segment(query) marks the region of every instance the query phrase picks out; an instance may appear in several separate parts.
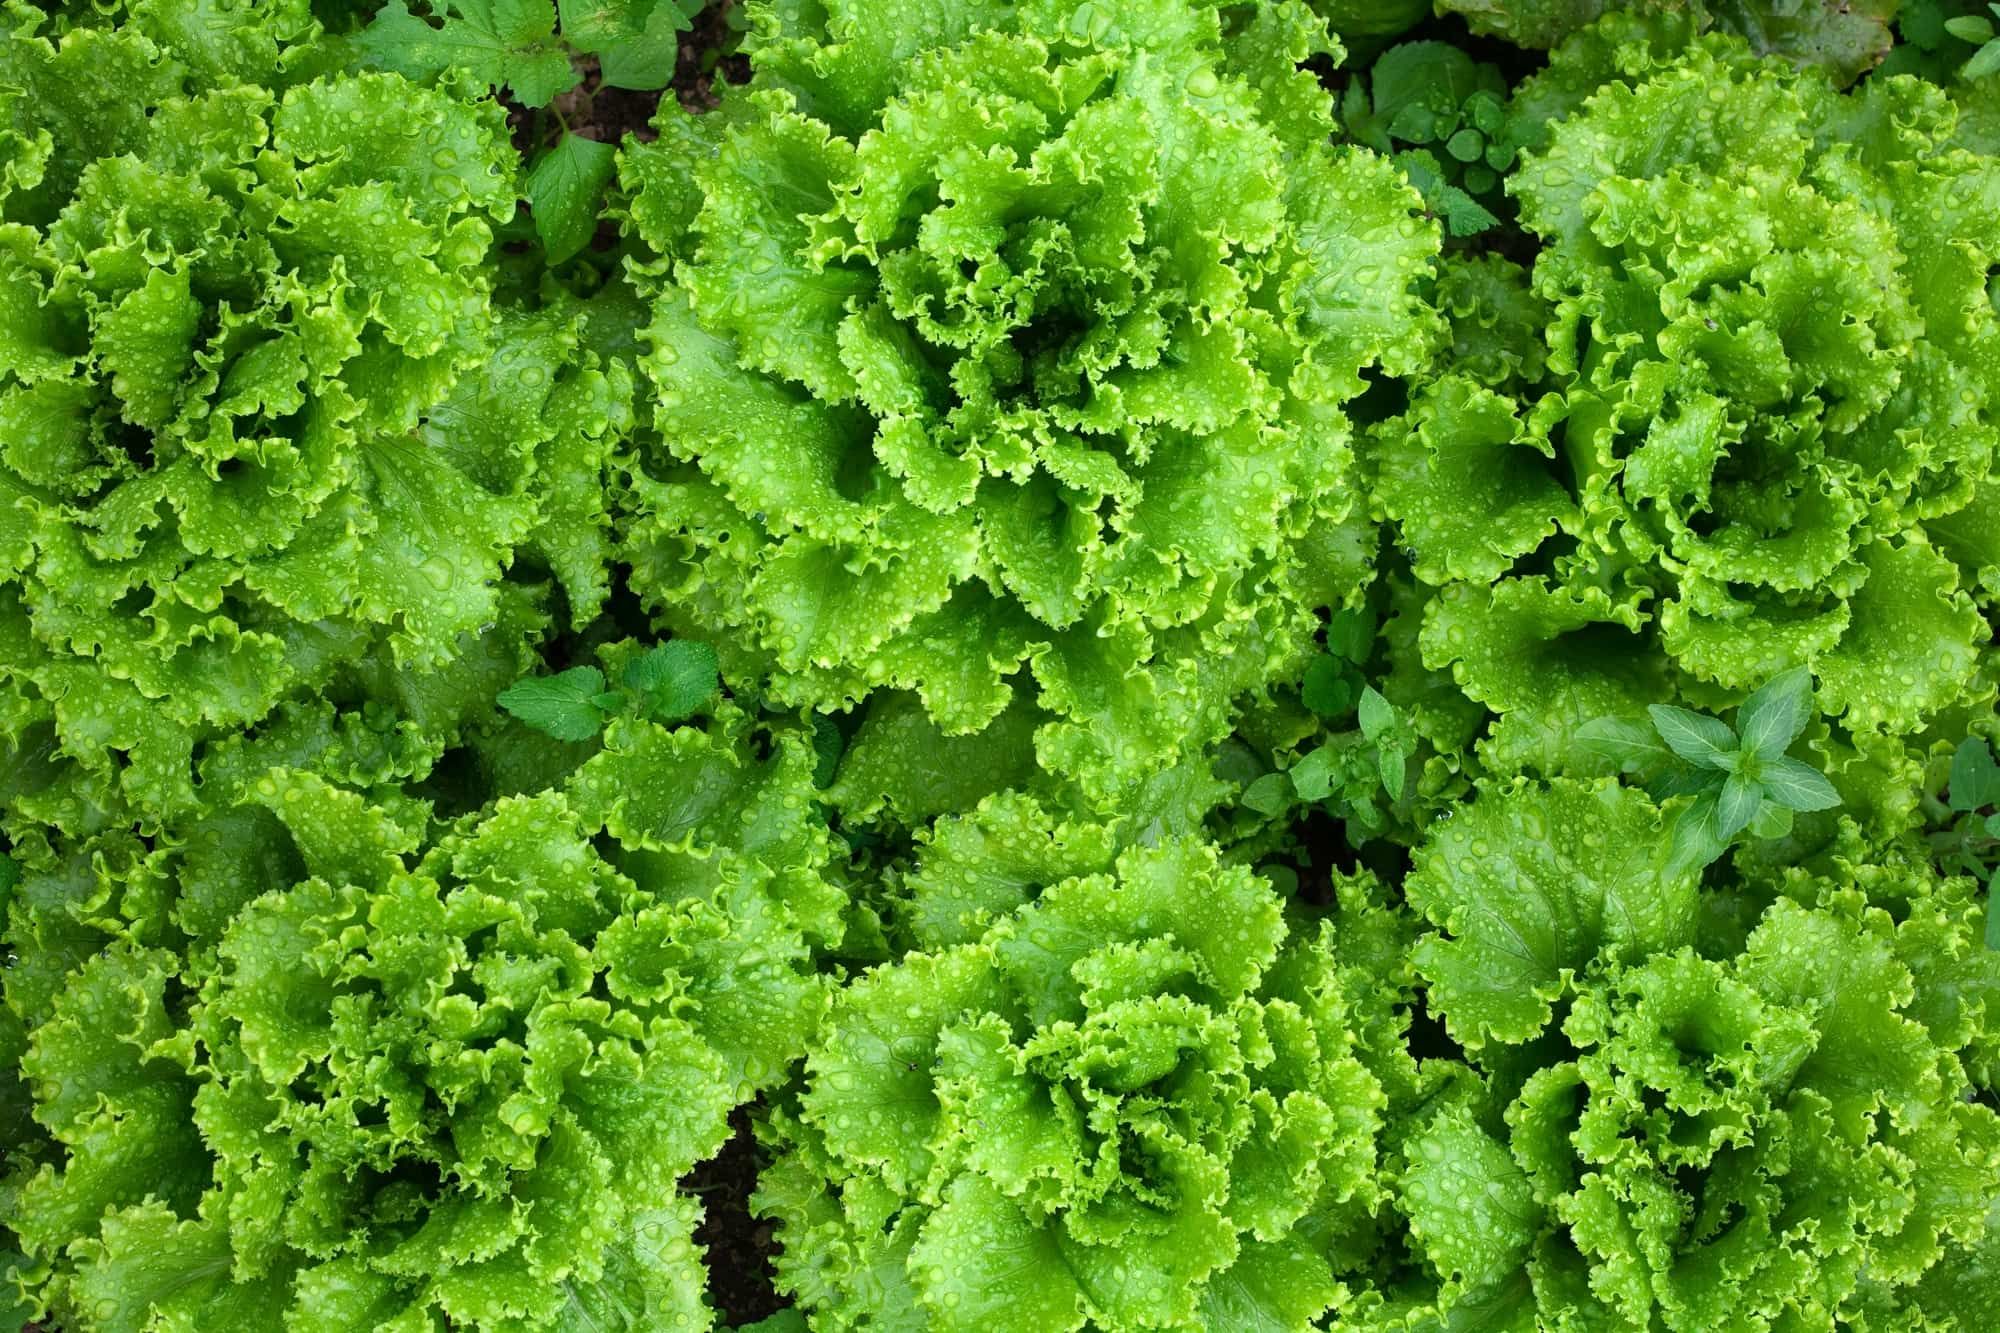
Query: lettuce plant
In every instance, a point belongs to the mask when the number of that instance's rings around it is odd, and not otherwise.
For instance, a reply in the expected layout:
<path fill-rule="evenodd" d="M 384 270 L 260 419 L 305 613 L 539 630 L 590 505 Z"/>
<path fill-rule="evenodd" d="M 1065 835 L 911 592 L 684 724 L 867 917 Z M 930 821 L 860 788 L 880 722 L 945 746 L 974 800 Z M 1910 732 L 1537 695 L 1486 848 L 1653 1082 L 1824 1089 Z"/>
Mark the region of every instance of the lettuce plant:
<path fill-rule="evenodd" d="M 27 821 L 81 823 L 77 797 L 103 808 L 130 799 L 153 821 L 193 813 L 195 751 L 208 740 L 263 721 L 284 701 L 371 690 L 344 682 L 378 646 L 406 678 L 438 671 L 503 624 L 516 640 L 541 617 L 509 582 L 517 557 L 564 591 L 571 615 L 587 619 L 606 594 L 601 461 L 628 414 L 629 378 L 586 345 L 584 305 L 560 295 L 539 309 L 499 308 L 493 300 L 492 227 L 512 209 L 511 161 L 496 108 L 380 74 L 324 75 L 282 90 L 195 78 L 178 48 L 154 46 L 137 28 L 79 29 L 51 38 L 21 32 L 8 45 L 1 82 L 37 92 L 85 62 L 124 86 L 108 100 L 134 109 L 26 138 L 1 202 L 0 299 L 9 313 L 0 370 L 0 638 L 7 741 L 22 788 L 10 822 L 37 804 L 61 805 Z"/>
<path fill-rule="evenodd" d="M 717 114 L 695 120 L 663 108 L 658 143 L 626 153 L 632 227 L 664 257 L 646 367 L 661 446 L 642 453 L 634 479 L 633 582 L 666 622 L 718 644 L 729 675 L 766 678 L 773 698 L 829 709 L 884 686 L 914 692 L 946 733 L 980 730 L 1024 696 L 1052 715 L 1040 759 L 1110 789 L 1172 750 L 1173 732 L 1210 731 L 1232 669 L 1282 650 L 1272 641 L 1322 598 L 1299 554 L 1352 506 L 1345 404 L 1364 388 L 1363 370 L 1407 374 L 1426 345 L 1431 321 L 1413 291 L 1437 241 L 1393 167 L 1366 152 L 1329 146 L 1333 107 L 1301 61 L 1332 48 L 1319 23 L 1295 3 L 1246 10 L 1154 2 L 1112 6 L 975 4 L 905 27 L 867 22 L 865 6 L 766 7 L 746 43 L 754 78 Z"/>
<path fill-rule="evenodd" d="M 1869 1304 L 1953 1325 L 1970 1314 L 1963 1305 L 1927 1310 L 1907 1290 L 1958 1238 L 1980 1236 L 1985 1220 L 1984 1164 L 2000 1141 L 2000 1115 L 1971 1100 L 1959 1064 L 1917 1017 L 1914 980 L 1896 956 L 1895 929 L 1880 912 L 1855 917 L 1778 902 L 1734 958 L 1712 961 L 1683 948 L 1621 970 L 1579 995 L 1561 1025 L 1573 1054 L 1538 1067 L 1504 1109 L 1504 1133 L 1459 1110 L 1440 1115 L 1416 1142 L 1401 1186 L 1413 1227 L 1460 1309 L 1494 1329 L 1655 1327 L 1676 1330 L 1859 1326 Z"/>
<path fill-rule="evenodd" d="M 1381 1087 L 1355 1056 L 1330 932 L 1289 931 L 1264 883 L 1197 841 L 1172 841 L 1123 853 L 1112 870 L 1054 882 L 972 942 L 909 955 L 854 982 L 839 997 L 793 1110 L 772 1122 L 780 1159 L 761 1186 L 762 1205 L 781 1219 L 782 1277 L 823 1327 L 891 1325 L 1018 1329 L 1306 1326 L 1343 1296 L 1327 1252 L 1372 1206 Z"/>
<path fill-rule="evenodd" d="M 513 798 L 438 828 L 415 801 L 379 803 L 294 770 L 270 769 L 252 793 L 285 827 L 307 876 L 259 895 L 233 913 L 211 951 L 177 952 L 128 939 L 79 965 L 21 1057 L 54 1156 L 9 1187 L 9 1223 L 41 1266 L 56 1315 L 108 1330 L 232 1314 L 258 1327 L 429 1328 L 440 1315 L 463 1329 L 705 1327 L 701 1269 L 689 1236 L 700 1209 L 675 1183 L 723 1141 L 729 1110 L 773 1083 L 800 1052 L 828 998 L 812 950 L 840 939 L 844 900 L 831 878 L 831 836 L 811 811 L 811 746 L 793 731 L 764 758 L 742 713 L 724 708 L 706 731 L 622 718 L 562 788 Z"/>
<path fill-rule="evenodd" d="M 697 0 L 0 0 L 0 1333 L 640 1333 L 751 1330 L 1931 1333 L 1988 1327 L 2000 1305 L 2000 763 L 2000 478 L 2000 80 L 1965 73 L 1986 1 L 1405 0 L 746 0 L 682 33 Z M 683 81 L 723 60 L 719 100 Z"/>
<path fill-rule="evenodd" d="M 1532 284 L 1549 309 L 1545 377 L 1518 393 L 1496 392 L 1450 372 L 1423 386 L 1406 417 L 1380 430 L 1381 506 L 1402 530 L 1418 576 L 1441 587 L 1423 625 L 1424 655 L 1500 716 L 1485 753 L 1495 768 L 1557 770 L 1575 763 L 1567 737 L 1594 715 L 1632 713 L 1677 687 L 1695 700 L 1731 699 L 1794 665 L 1814 668 L 1818 706 L 1852 732 L 1909 733 L 1960 698 L 1985 632 L 1958 565 L 1929 530 L 1972 503 L 1993 451 L 1997 316 L 1985 290 L 1995 230 L 1987 201 L 1991 161 L 1945 148 L 1955 109 L 1939 91 L 1906 78 L 1870 83 L 1846 97 L 1717 36 L 1690 42 L 1672 23 L 1625 21 L 1585 32 L 1516 98 L 1517 115 L 1574 111 L 1550 122 L 1511 183 L 1525 226 L 1544 240 Z"/>

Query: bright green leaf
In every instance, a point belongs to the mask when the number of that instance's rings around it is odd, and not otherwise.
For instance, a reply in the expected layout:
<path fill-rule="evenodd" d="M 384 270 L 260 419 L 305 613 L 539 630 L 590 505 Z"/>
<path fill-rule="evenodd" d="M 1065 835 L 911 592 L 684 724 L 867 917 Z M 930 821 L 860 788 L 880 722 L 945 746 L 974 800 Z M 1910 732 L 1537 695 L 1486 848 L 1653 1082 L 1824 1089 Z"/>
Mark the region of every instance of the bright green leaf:
<path fill-rule="evenodd" d="M 560 264 L 586 248 L 595 233 L 602 193 L 615 168 L 616 152 L 612 146 L 566 132 L 560 141 L 537 161 L 525 183 L 525 193 L 531 207 L 535 226 L 550 264 Z"/>
<path fill-rule="evenodd" d="M 596 667 L 579 666 L 548 677 L 530 677 L 517 682 L 497 696 L 498 705 L 526 724 L 557 739 L 576 743 L 595 738 L 603 727 L 604 713 L 597 701 L 606 681 Z"/>

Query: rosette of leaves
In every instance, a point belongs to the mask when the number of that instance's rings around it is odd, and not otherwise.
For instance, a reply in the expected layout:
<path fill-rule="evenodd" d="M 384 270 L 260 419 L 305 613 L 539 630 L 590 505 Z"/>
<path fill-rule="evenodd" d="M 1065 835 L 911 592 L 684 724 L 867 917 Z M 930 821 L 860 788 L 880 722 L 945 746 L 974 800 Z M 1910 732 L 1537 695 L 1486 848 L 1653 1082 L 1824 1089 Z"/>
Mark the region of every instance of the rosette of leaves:
<path fill-rule="evenodd" d="M 1682 949 L 1612 974 L 1577 996 L 1560 1027 L 1569 1052 L 1538 1067 L 1495 1121 L 1459 1108 L 1439 1116 L 1413 1143 L 1400 1191 L 1411 1225 L 1444 1284 L 1440 1316 L 1498 1331 L 1545 1328 L 1772 1329 L 1876 1326 L 1862 1311 L 1951 1326 L 1975 1308 L 1964 1300 L 1968 1251 L 1986 1238 L 2000 1116 L 1974 1100 L 1951 1044 L 1923 1021 L 1916 981 L 1899 958 L 1898 927 L 1881 911 L 1813 910 L 1782 899 L 1763 918 L 1739 955 L 1716 961 Z"/>
<path fill-rule="evenodd" d="M 1410 413 L 1378 430 L 1379 503 L 1400 529 L 1418 577 L 1440 588 L 1423 628 L 1425 662 L 1452 668 L 1465 691 L 1500 716 L 1482 752 L 1495 770 L 1575 766 L 1574 729 L 1595 716 L 1633 714 L 1680 691 L 1699 704 L 1726 703 L 1796 665 L 1814 670 L 1817 708 L 1854 733 L 1908 734 L 1962 697 L 1986 632 L 1943 536 L 1992 466 L 2000 329 L 1985 277 L 1995 257 L 1994 160 L 1946 149 L 1955 111 L 1939 90 L 1910 79 L 1877 80 L 1848 96 L 1729 40 L 1617 16 L 1579 34 L 1517 98 L 1517 112 L 1562 110 L 1511 181 L 1524 225 L 1543 239 L 1532 287 L 1551 310 L 1545 378 L 1515 394 L 1448 372 L 1418 390 Z"/>
<path fill-rule="evenodd" d="M 0 96 L 12 99 L 21 164 L 0 176 L 0 438 L 0 681 L 10 768 L 30 771 L 51 755 L 63 773 L 41 786 L 57 802 L 71 783 L 120 792 L 154 821 L 193 812 L 192 752 L 203 741 L 268 718 L 282 702 L 340 690 L 335 681 L 380 655 L 411 680 L 470 654 L 499 626 L 538 630 L 510 586 L 559 588 L 572 615 L 587 618 L 606 595 L 603 457 L 629 419 L 630 374 L 584 336 L 597 309 L 559 295 L 537 308 L 494 308 L 489 267 L 493 226 L 511 211 L 510 157 L 498 108 L 387 75 L 324 76 L 277 93 L 247 83 L 205 82 L 137 25 L 12 37 L 0 62 Z M 74 98 L 94 88 L 88 115 Z"/>
<path fill-rule="evenodd" d="M 28 1032 L 22 1068 L 55 1155 L 1 1185 L 33 1298 L 77 1333 L 175 1327 L 227 1317 L 252 1328 L 509 1330 L 707 1328 L 702 1269 L 690 1233 L 701 1212 L 676 1181 L 726 1139 L 728 1112 L 782 1078 L 827 1004 L 812 950 L 839 939 L 844 896 L 829 877 L 832 839 L 811 801 L 811 744 L 799 733 L 757 734 L 741 714 L 722 706 L 709 727 L 670 729 L 625 716 L 566 784 L 429 828 L 426 804 L 347 791 L 293 770 L 271 769 L 251 789 L 288 831 L 305 876 L 241 906 L 205 951 L 131 937 L 93 956 L 68 977 L 47 1016 Z"/>
<path fill-rule="evenodd" d="M 1343 1296 L 1336 1265 L 1343 1228 L 1364 1218 L 1377 1195 L 1375 1142 L 1384 1093 L 1356 1057 L 1329 932 L 1289 935 L 1269 886 L 1198 841 L 1176 839 L 1122 853 L 1112 870 L 1053 883 L 969 943 L 915 953 L 857 979 L 839 996 L 795 1104 L 774 1114 L 766 1131 L 779 1156 L 761 1180 L 757 1205 L 780 1220 L 779 1279 L 822 1328 L 905 1326 L 1021 1330 L 1306 1327 Z"/>
<path fill-rule="evenodd" d="M 1340 104 L 1344 126 L 1353 139 L 1387 155 L 1391 153 L 1452 237 L 1470 237 L 1499 224 L 1501 174 L 1511 166 L 1516 153 L 1505 137 L 1507 86 L 1497 66 L 1474 61 L 1462 48 L 1438 41 L 1418 41 L 1395 45 L 1377 59 L 1364 79 L 1359 73 L 1349 83 Z"/>
<path fill-rule="evenodd" d="M 631 227 L 664 259 L 646 366 L 660 443 L 637 459 L 629 543 L 634 587 L 673 629 L 716 643 L 730 678 L 765 679 L 774 699 L 837 709 L 882 686 L 913 693 L 946 734 L 978 732 L 1020 697 L 1053 715 L 1041 743 L 1044 764 L 1114 782 L 1218 726 L 1214 700 L 1293 652 L 1313 605 L 1339 604 L 1353 589 L 1320 590 L 1299 553 L 1350 514 L 1348 427 L 1339 407 L 1363 389 L 1362 370 L 1409 373 L 1435 322 L 1413 292 L 1437 244 L 1395 168 L 1365 151 L 1331 146 L 1332 105 L 1302 61 L 1332 47 L 1321 22 L 1293 2 L 1240 10 L 1153 0 L 1117 6 L 975 1 L 934 11 L 851 4 L 757 9 L 746 47 L 754 77 L 706 118 L 663 107 L 657 143 L 625 151 Z"/>

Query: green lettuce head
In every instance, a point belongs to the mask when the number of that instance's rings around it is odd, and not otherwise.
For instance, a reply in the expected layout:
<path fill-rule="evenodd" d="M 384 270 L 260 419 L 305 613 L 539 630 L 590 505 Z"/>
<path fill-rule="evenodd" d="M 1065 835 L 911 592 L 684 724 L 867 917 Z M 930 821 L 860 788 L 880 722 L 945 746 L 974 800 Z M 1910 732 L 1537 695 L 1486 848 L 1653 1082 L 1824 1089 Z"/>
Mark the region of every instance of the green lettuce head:
<path fill-rule="evenodd" d="M 227 1319 L 253 1329 L 429 1330 L 438 1324 L 493 1333 L 562 1329 L 703 1329 L 710 1323 L 692 1231 L 701 1209 L 676 1183 L 725 1141 L 730 1110 L 783 1080 L 827 1007 L 814 950 L 839 940 L 845 897 L 832 878 L 832 837 L 813 802 L 811 744 L 799 733 L 761 734 L 726 705 L 706 730 L 621 719 L 567 783 L 427 830 L 425 804 L 344 790 L 293 770 L 271 769 L 250 790 L 286 827 L 306 875 L 236 909 L 212 947 L 177 951 L 123 939 L 77 966 L 28 1033 L 21 1065 L 48 1146 L 27 1151 L 0 1185 L 7 1223 L 25 1249 L 28 1290 L 68 1330 L 123 1333 Z"/>
<path fill-rule="evenodd" d="M 129 798 L 147 821 L 182 818 L 195 808 L 194 751 L 206 740 L 263 722 L 286 700 L 374 692 L 345 678 L 376 657 L 414 678 L 481 651 L 475 641 L 502 623 L 516 640 L 541 629 L 520 594 L 559 586 L 572 615 L 588 619 L 606 595 L 601 460 L 629 416 L 629 372 L 584 345 L 585 306 L 560 294 L 533 308 L 496 307 L 493 292 L 494 229 L 513 213 L 513 158 L 499 106 L 385 75 L 323 76 L 275 90 L 235 80 L 196 46 L 154 44 L 137 24 L 10 38 L 0 59 L 0 100 L 13 115 L 12 168 L 0 171 L 0 720 L 0 753 L 17 773 L 53 751 L 66 772 L 26 789 L 90 787 L 99 806 Z"/>
<path fill-rule="evenodd" d="M 658 143 L 625 154 L 633 228 L 666 258 L 646 363 L 661 444 L 639 458 L 629 536 L 634 585 L 663 618 L 724 646 L 785 701 L 839 709 L 881 685 L 914 692 L 947 732 L 977 731 L 1031 692 L 1060 725 L 1041 740 L 1051 767 L 1121 775 L 1145 764 L 1150 714 L 1172 695 L 1246 689 L 1227 671 L 1208 681 L 1194 664 L 1246 660 L 1248 687 L 1325 597 L 1307 551 L 1353 507 L 1345 403 L 1362 391 L 1364 370 L 1408 374 L 1427 345 L 1432 321 L 1412 293 L 1438 242 L 1396 169 L 1364 151 L 1331 147 L 1332 105 L 1303 61 L 1334 46 L 1299 4 L 1244 8 L 1148 0 L 1118 5 L 960 3 L 942 7 L 772 4 L 753 10 L 752 83 L 707 118 L 663 113 Z"/>
<path fill-rule="evenodd" d="M 760 1206 L 781 1220 L 780 1278 L 820 1326 L 1008 1330 L 1305 1327 L 1342 1299 L 1340 1245 L 1377 1203 L 1376 1144 L 1384 1091 L 1357 1057 L 1330 932 L 1288 934 L 1270 886 L 1198 841 L 1169 841 L 1121 854 L 1113 871 L 1057 882 L 968 944 L 911 954 L 852 983 L 837 1001 L 794 1108 L 775 1114 L 769 1131 L 781 1155 L 760 1183 Z"/>
<path fill-rule="evenodd" d="M 1635 713 L 1679 690 L 1699 703 L 1731 702 L 1787 668 L 1807 663 L 1819 679 L 1818 706 L 1853 732 L 1911 733 L 1959 699 L 1987 630 L 1961 585 L 1976 577 L 1979 519 L 1957 519 L 1982 496 L 2000 422 L 2000 322 L 1986 289 L 2000 231 L 1994 161 L 1947 148 L 1956 112 L 1941 90 L 1909 78 L 1874 80 L 1850 96 L 1719 35 L 1690 40 L 1672 22 L 1616 16 L 1575 36 L 1516 97 L 1517 138 L 1531 146 L 1511 184 L 1524 225 L 1543 239 L 1531 285 L 1547 311 L 1543 378 L 1516 388 L 1453 370 L 1420 387 L 1408 413 L 1377 434 L 1380 509 L 1397 524 L 1417 575 L 1440 589 L 1422 629 L 1425 661 L 1452 668 L 1465 691 L 1500 715 L 1484 754 L 1495 769 L 1559 769 L 1575 758 L 1570 733 L 1593 716 Z M 1488 296 L 1496 321 L 1523 308 L 1497 290 Z"/>
<path fill-rule="evenodd" d="M 1415 1232 L 1445 1285 L 1444 1314 L 1498 1330 L 1655 1328 L 1677 1332 L 1879 1326 L 1867 1313 L 1907 1327 L 1961 1327 L 1967 1243 L 1981 1244 L 1987 1228 L 1992 1154 L 2000 1148 L 2000 1116 L 1974 1100 L 1953 1050 L 1963 1035 L 1929 1025 L 1891 920 L 1879 911 L 1814 910 L 1783 899 L 1768 912 L 1737 957 L 1719 962 L 1682 949 L 1619 972 L 1579 996 L 1561 1028 L 1573 1051 L 1535 1071 L 1504 1111 L 1504 1135 L 1461 1108 L 1441 1114 L 1411 1147 L 1401 1193 Z"/>

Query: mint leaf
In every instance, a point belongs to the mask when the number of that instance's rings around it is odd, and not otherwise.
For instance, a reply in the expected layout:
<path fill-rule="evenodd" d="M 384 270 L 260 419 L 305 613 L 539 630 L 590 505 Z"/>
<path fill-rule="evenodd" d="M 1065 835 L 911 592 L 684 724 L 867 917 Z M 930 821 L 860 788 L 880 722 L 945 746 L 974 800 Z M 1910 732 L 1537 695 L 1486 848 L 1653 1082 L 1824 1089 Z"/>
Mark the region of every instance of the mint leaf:
<path fill-rule="evenodd" d="M 605 713 L 597 701 L 606 683 L 598 668 L 582 665 L 551 676 L 522 679 L 501 693 L 496 700 L 503 709 L 527 725 L 559 740 L 578 742 L 594 738 L 602 728 Z"/>
<path fill-rule="evenodd" d="M 1759 808 L 1749 827 L 1749 831 L 1754 838 L 1765 839 L 1783 837 L 1792 830 L 1794 823 L 1794 811 L 1767 798 Z"/>
<path fill-rule="evenodd" d="M 1948 780 L 1948 805 L 1953 810 L 1969 812 L 2000 804 L 2000 770 L 1987 743 L 1981 738 L 1968 737 L 1958 747 L 1954 755 Z"/>
<path fill-rule="evenodd" d="M 1749 825 L 1763 802 L 1763 791 L 1760 783 L 1733 772 L 1725 782 L 1717 802 L 1716 824 L 1718 834 L 1727 841 Z"/>
<path fill-rule="evenodd" d="M 566 133 L 558 144 L 538 161 L 526 181 L 525 192 L 531 207 L 535 228 L 550 264 L 560 264 L 584 249 L 595 233 L 601 196 L 615 166 L 615 150 L 609 145 Z"/>
<path fill-rule="evenodd" d="M 1738 747 L 1736 734 L 1721 721 L 1679 707 L 1655 704 L 1649 707 L 1648 712 L 1661 737 L 1675 753 L 1695 764 L 1714 769 L 1727 769 L 1732 766 Z"/>
<path fill-rule="evenodd" d="M 1798 759 L 1783 757 L 1763 763 L 1760 770 L 1760 777 L 1767 797 L 1792 811 L 1807 812 L 1834 808 L 1841 804 L 1839 793 L 1822 773 Z"/>
<path fill-rule="evenodd" d="M 1805 667 L 1798 667 L 1780 674 L 1750 695 L 1738 709 L 1735 730 L 1741 737 L 1741 748 L 1769 758 L 1783 755 L 1803 730 L 1811 715 L 1812 676 Z"/>
<path fill-rule="evenodd" d="M 1703 794 L 1675 820 L 1672 832 L 1668 868 L 1670 877 L 1691 869 L 1698 869 L 1716 860 L 1727 850 L 1728 838 L 1720 832 L 1719 797 L 1715 794 Z"/>
<path fill-rule="evenodd" d="M 720 689 L 716 653 L 708 644 L 690 640 L 673 640 L 629 661 L 622 676 L 623 686 L 644 698 L 646 713 L 666 723 L 684 720 L 699 711 Z"/>
<path fill-rule="evenodd" d="M 1628 774 L 1672 759 L 1673 754 L 1652 724 L 1635 718 L 1600 717 L 1582 725 L 1573 735 L 1578 747 L 1585 752 L 1613 764 L 1619 772 Z"/>

